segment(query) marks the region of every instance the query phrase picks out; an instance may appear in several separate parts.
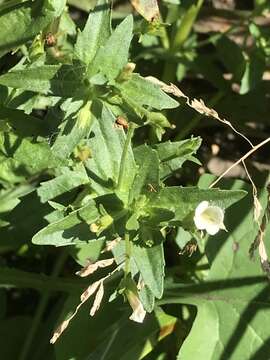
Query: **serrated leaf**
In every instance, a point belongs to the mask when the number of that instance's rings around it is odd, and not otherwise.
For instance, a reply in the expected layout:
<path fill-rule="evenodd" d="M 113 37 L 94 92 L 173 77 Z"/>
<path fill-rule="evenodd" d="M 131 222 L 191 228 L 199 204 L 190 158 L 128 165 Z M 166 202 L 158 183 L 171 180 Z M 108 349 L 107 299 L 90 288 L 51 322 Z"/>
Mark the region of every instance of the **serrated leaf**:
<path fill-rule="evenodd" d="M 206 200 L 215 205 L 225 209 L 233 204 L 238 201 L 246 195 L 246 192 L 242 190 L 234 190 L 204 189 L 200 189 L 196 187 L 166 187 L 156 194 L 151 193 L 151 201 L 149 206 L 164 208 L 174 212 L 175 216 L 174 220 L 181 221 L 187 216 L 194 212 L 199 203 Z"/>
<path fill-rule="evenodd" d="M 64 9 L 66 2 L 65 0 L 55 0 L 43 1 L 37 0 L 39 1 L 27 1 L 15 4 L 5 4 L 0 9 L 0 21 L 1 25 L 0 42 L 0 54 L 4 54 L 9 51 L 21 45 L 30 40 L 54 20 L 54 18 L 59 17 Z"/>
<path fill-rule="evenodd" d="M 80 165 L 76 166 L 73 170 L 67 169 L 63 169 L 63 173 L 55 178 L 46 182 L 42 182 L 37 190 L 37 192 L 41 199 L 41 202 L 45 202 L 56 197 L 57 196 L 73 189 L 81 185 L 89 183 L 89 179 L 85 170 L 84 166 L 80 164 Z"/>
<path fill-rule="evenodd" d="M 64 65 L 45 65 L 37 67 L 20 70 L 12 70 L 0 77 L 0 84 L 13 88 L 17 88 L 45 94 L 49 93 L 56 96 L 69 97 L 83 96 L 87 90 L 87 86 L 83 82 L 84 69 L 82 66 Z"/>
<path fill-rule="evenodd" d="M 141 194 L 145 193 L 149 193 L 151 191 L 158 191 L 159 187 L 159 164 L 158 157 L 156 151 L 147 146 L 148 145 L 143 145 L 136 148 L 134 151 L 135 158 L 138 169 L 131 189 L 130 190 L 129 201 L 131 202 L 135 199 Z"/>
<path fill-rule="evenodd" d="M 110 19 L 110 12 L 109 5 L 107 0 L 100 0 L 96 2 L 96 7 L 89 13 L 88 19 L 84 28 L 82 32 L 79 32 L 75 46 L 75 56 L 87 65 L 92 61 L 95 56 L 98 49 L 104 45 L 106 41 L 110 36 L 111 32 Z"/>
<path fill-rule="evenodd" d="M 161 234 L 158 230 L 153 230 L 149 228 L 142 228 L 141 231 L 141 239 L 140 243 L 133 242 L 132 255 L 144 282 L 149 288 L 157 298 L 161 298 L 163 292 L 164 272 L 165 260 L 164 262 L 163 242 L 163 238 Z M 150 243 L 151 241 L 152 245 Z"/>
<path fill-rule="evenodd" d="M 89 241 L 95 239 L 95 236 L 91 232 L 87 223 L 94 223 L 98 219 L 100 215 L 96 207 L 96 203 L 92 201 L 80 209 L 74 211 L 64 218 L 60 220 L 50 224 L 46 227 L 41 230 L 33 237 L 32 242 L 38 245 L 47 245 L 62 246 L 71 245 L 85 241 Z"/>
<path fill-rule="evenodd" d="M 126 139 L 126 135 L 122 129 L 115 126 L 115 118 L 111 111 L 107 108 L 105 104 L 95 103 L 93 106 L 93 115 L 95 119 L 92 130 L 93 135 L 89 140 L 88 144 L 91 151 L 91 157 L 85 162 L 86 166 L 89 171 L 89 175 L 92 181 L 92 188 L 99 194 L 103 194 L 111 189 L 115 189 L 118 179 L 123 148 Z M 136 167 L 131 146 L 129 146 L 127 156 L 123 184 L 123 191 L 128 193 L 135 176 Z"/>
<path fill-rule="evenodd" d="M 120 23 L 106 42 L 104 46 L 99 49 L 93 63 L 89 68 L 89 73 L 90 77 L 99 71 L 103 74 L 106 75 L 109 80 L 115 80 L 128 61 L 129 49 L 132 37 L 133 23 L 133 19 L 132 15 L 130 15 Z"/>
<path fill-rule="evenodd" d="M 132 99 L 132 102 L 141 106 L 149 106 L 153 108 L 158 110 L 174 108 L 178 107 L 179 103 L 173 99 L 161 90 L 159 86 L 135 73 L 129 80 L 123 82 L 116 85 L 122 93 L 123 98 Z"/>
<path fill-rule="evenodd" d="M 157 152 L 160 160 L 160 165 L 161 179 L 164 179 L 174 173 L 173 172 L 182 167 L 183 163 L 188 160 L 190 161 L 194 161 L 192 155 L 196 153 L 201 144 L 201 138 L 197 137 L 198 138 L 193 138 L 181 141 L 175 142 L 164 142 L 155 146 Z"/>

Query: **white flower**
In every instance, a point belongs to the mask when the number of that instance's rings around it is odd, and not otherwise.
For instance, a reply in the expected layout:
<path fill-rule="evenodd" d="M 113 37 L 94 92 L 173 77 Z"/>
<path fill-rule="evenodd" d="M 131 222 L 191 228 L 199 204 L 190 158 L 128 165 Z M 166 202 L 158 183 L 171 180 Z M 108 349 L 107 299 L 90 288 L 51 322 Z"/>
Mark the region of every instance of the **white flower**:
<path fill-rule="evenodd" d="M 198 230 L 206 230 L 207 233 L 211 235 L 215 235 L 220 229 L 226 230 L 226 229 L 223 222 L 224 220 L 224 212 L 220 207 L 216 206 L 209 205 L 209 201 L 202 201 L 197 207 L 195 211 L 194 222 Z"/>

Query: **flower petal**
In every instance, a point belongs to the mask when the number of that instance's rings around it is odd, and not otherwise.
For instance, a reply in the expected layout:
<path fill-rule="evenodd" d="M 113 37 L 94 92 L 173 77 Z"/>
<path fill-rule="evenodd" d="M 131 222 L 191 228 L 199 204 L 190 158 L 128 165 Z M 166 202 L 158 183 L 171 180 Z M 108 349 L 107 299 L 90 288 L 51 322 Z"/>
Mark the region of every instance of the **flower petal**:
<path fill-rule="evenodd" d="M 209 204 L 209 202 L 207 201 L 202 201 L 196 208 L 195 213 L 195 217 L 199 216 L 208 208 Z"/>
<path fill-rule="evenodd" d="M 203 217 L 200 215 L 198 215 L 193 218 L 196 228 L 200 230 L 204 230 L 206 227 L 205 221 Z"/>
<path fill-rule="evenodd" d="M 214 235 L 217 234 L 220 229 L 219 225 L 215 224 L 209 224 L 211 223 L 207 224 L 206 228 L 205 228 L 207 233 L 210 235 Z"/>

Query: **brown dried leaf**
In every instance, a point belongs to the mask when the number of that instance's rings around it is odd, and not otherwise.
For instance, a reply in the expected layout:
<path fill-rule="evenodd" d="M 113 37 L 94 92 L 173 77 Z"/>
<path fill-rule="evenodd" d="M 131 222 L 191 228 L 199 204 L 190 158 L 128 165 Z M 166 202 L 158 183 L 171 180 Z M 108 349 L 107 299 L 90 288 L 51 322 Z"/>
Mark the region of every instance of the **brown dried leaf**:
<path fill-rule="evenodd" d="M 100 284 L 101 282 L 103 285 L 103 281 L 99 280 L 92 284 L 81 294 L 80 299 L 81 301 L 76 308 L 73 314 L 67 319 L 61 323 L 59 327 L 55 330 L 53 335 L 49 342 L 52 344 L 54 344 L 62 334 L 68 326 L 70 322 L 77 313 L 79 309 L 83 304 L 86 300 L 88 300 L 91 295 L 95 292 Z"/>
<path fill-rule="evenodd" d="M 94 293 L 95 293 L 95 292 L 100 284 L 100 280 L 97 281 L 92 284 L 81 294 L 80 299 L 83 304 L 86 300 L 88 300 L 90 296 Z"/>
<path fill-rule="evenodd" d="M 162 90 L 168 93 L 172 94 L 177 97 L 182 97 L 186 99 L 188 99 L 188 98 L 178 87 L 171 83 L 170 84 L 170 85 L 165 84 L 162 86 Z"/>
<path fill-rule="evenodd" d="M 145 79 L 160 87 L 164 92 L 172 94 L 177 97 L 183 97 L 187 99 L 188 100 L 189 98 L 175 85 L 171 83 L 168 86 L 167 84 L 152 76 L 146 76 Z"/>
<path fill-rule="evenodd" d="M 50 338 L 50 343 L 53 344 L 55 343 L 67 327 L 69 323 L 70 319 L 66 320 L 60 324 L 60 325 L 55 331 L 51 339 Z"/>
<path fill-rule="evenodd" d="M 94 263 L 90 263 L 88 264 L 83 268 L 79 271 L 75 274 L 81 277 L 85 277 L 88 276 L 93 273 L 99 268 L 103 268 L 112 265 L 114 261 L 114 258 L 110 258 L 110 259 L 101 260 Z"/>
<path fill-rule="evenodd" d="M 98 290 L 96 294 L 96 296 L 93 305 L 90 310 L 90 316 L 94 316 L 96 312 L 99 308 L 104 295 L 104 287 L 103 282 L 101 282 Z"/>
<path fill-rule="evenodd" d="M 110 251 L 112 251 L 113 248 L 121 241 L 121 237 L 117 237 L 117 238 L 111 241 L 107 241 L 106 244 L 106 245 L 102 252 L 103 253 Z"/>
<path fill-rule="evenodd" d="M 159 8 L 158 5 L 157 0 L 131 0 L 131 3 L 132 5 L 139 14 L 144 17 L 147 21 L 151 22 L 155 20 L 160 18 Z"/>
<path fill-rule="evenodd" d="M 189 105 L 195 110 L 198 112 L 207 116 L 213 117 L 217 119 L 219 119 L 218 113 L 213 109 L 208 108 L 205 104 L 203 100 L 201 99 L 199 100 L 195 99 L 191 101 Z"/>

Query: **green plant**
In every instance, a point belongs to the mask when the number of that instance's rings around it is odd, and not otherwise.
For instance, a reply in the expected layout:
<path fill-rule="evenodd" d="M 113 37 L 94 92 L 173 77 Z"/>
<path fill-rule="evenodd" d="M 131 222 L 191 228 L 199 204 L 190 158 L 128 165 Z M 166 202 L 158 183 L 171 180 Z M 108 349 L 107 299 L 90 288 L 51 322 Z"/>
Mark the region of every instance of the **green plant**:
<path fill-rule="evenodd" d="M 166 41 L 166 26 L 156 17 L 155 24 L 137 23 L 131 14 L 112 27 L 110 6 L 107 0 L 99 0 L 90 12 L 84 28 L 78 31 L 67 10 L 65 1 L 5 2 L 0 6 L 0 19 L 4 25 L 0 38 L 0 49 L 3 59 L 11 49 L 17 49 L 15 64 L 4 65 L 0 78 L 1 93 L 0 124 L 0 226 L 2 255 L 14 250 L 27 262 L 30 258 L 43 259 L 53 268 L 49 277 L 3 266 L 1 284 L 37 289 L 41 295 L 33 321 L 19 318 L 22 329 L 30 328 L 24 340 L 15 330 L 12 338 L 20 344 L 17 349 L 3 346 L 3 357 L 9 359 L 125 359 L 158 358 L 174 330 L 178 336 L 173 356 L 180 350 L 178 359 L 243 359 L 260 352 L 264 354 L 264 342 L 268 342 L 268 334 L 263 334 L 261 306 L 268 307 L 269 289 L 257 263 L 251 263 L 247 255 L 248 250 L 262 232 L 261 223 L 267 212 L 267 190 L 250 195 L 250 187 L 240 180 L 222 182 L 222 189 L 210 187 L 215 177 L 206 174 L 201 176 L 198 183 L 175 184 L 174 176 L 179 170 L 200 164 L 196 156 L 202 141 L 200 135 L 179 141 L 164 140 L 165 130 L 175 131 L 170 119 L 171 110 L 184 106 L 178 97 L 183 97 L 194 110 L 224 122 L 214 110 L 207 108 L 203 102 L 192 101 L 182 93 L 152 77 L 145 77 L 136 72 L 136 64 L 130 61 L 130 46 L 145 42 L 148 36 L 160 39 L 162 47 Z M 193 51 L 194 42 L 187 45 L 192 26 L 203 3 L 199 1 L 188 8 L 167 52 L 171 58 L 178 57 L 178 48 L 183 47 L 187 59 Z M 259 78 L 251 84 L 249 74 L 251 64 L 248 60 L 245 69 L 234 68 L 235 79 L 241 82 L 240 93 L 244 94 L 255 87 Z M 250 24 L 249 30 L 256 38 L 256 53 L 268 56 L 266 41 L 255 24 Z M 195 257 L 185 256 L 180 268 L 165 261 L 164 249 L 174 258 L 179 251 L 190 254 L 197 249 Z M 165 65 L 163 80 L 175 79 L 176 69 L 169 58 Z M 221 50 L 234 45 L 226 37 L 214 43 Z M 261 206 L 257 219 L 253 221 L 252 198 Z M 71 257 L 73 260 L 65 278 L 59 275 Z M 197 117 L 182 135 L 187 133 L 199 122 Z M 50 303 L 53 291 L 66 295 L 55 295 L 56 304 Z M 236 345 L 233 335 L 234 331 L 242 336 Z M 0 301 L 6 302 L 6 293 L 0 292 Z M 250 322 L 250 328 L 243 330 L 243 321 Z M 7 322 L 7 328 L 12 330 L 15 323 Z M 81 279 L 70 276 L 75 270 Z M 56 252 L 60 257 L 51 265 Z M 194 305 L 199 311 L 195 320 Z M 184 345 L 180 346 L 192 326 Z M 181 304 L 176 311 L 172 304 Z"/>

